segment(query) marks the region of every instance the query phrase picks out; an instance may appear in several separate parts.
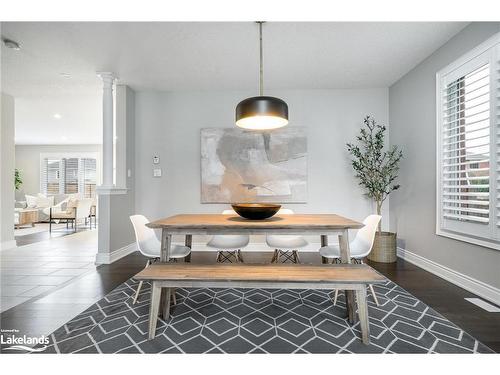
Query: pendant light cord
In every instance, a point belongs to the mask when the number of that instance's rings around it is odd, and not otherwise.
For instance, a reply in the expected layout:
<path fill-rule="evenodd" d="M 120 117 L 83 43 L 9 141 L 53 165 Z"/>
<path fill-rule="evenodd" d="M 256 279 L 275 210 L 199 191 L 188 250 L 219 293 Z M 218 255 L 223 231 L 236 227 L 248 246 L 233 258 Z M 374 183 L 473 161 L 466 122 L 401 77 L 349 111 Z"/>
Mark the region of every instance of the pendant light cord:
<path fill-rule="evenodd" d="M 262 26 L 264 22 L 262 21 L 258 21 L 259 27 L 259 35 L 260 55 L 260 91 L 259 89 L 260 96 L 263 96 L 263 49 L 262 30 Z"/>

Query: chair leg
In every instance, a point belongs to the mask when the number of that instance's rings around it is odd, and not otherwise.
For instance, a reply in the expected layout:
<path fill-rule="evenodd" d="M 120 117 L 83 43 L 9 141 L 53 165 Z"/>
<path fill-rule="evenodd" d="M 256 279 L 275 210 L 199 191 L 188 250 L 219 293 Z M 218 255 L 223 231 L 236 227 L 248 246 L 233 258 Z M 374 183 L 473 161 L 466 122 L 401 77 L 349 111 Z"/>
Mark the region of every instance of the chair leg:
<path fill-rule="evenodd" d="M 242 256 L 241 251 L 240 249 L 236 251 L 236 255 L 238 263 L 239 262 L 244 263 L 243 257 Z"/>
<path fill-rule="evenodd" d="M 339 290 L 337 288 L 335 291 L 333 304 L 334 304 L 335 307 L 337 302 Z"/>
<path fill-rule="evenodd" d="M 133 305 L 137 302 L 140 291 L 143 284 L 143 281 L 140 281 L 136 292 L 132 303 Z"/>
<path fill-rule="evenodd" d="M 301 263 L 300 260 L 298 253 L 298 250 L 294 250 L 293 252 L 294 256 L 294 259 L 295 263 L 299 264 Z"/>
<path fill-rule="evenodd" d="M 136 303 L 138 299 L 139 294 L 143 284 L 143 281 L 140 281 L 136 292 L 133 300 L 132 304 L 136 304 Z M 148 268 L 152 261 L 149 259 L 146 264 L 145 267 L 146 268 Z"/>
<path fill-rule="evenodd" d="M 176 295 L 175 291 L 177 290 L 173 289 L 172 290 L 172 294 L 171 292 L 172 300 L 173 304 L 175 305 L 177 304 L 176 299 Z"/>
<path fill-rule="evenodd" d="M 277 263 L 278 255 L 278 251 L 279 250 L 275 249 L 273 255 L 272 260 L 271 258 L 271 263 Z"/>
<path fill-rule="evenodd" d="M 378 298 L 377 297 L 372 284 L 367 285 L 369 286 L 372 296 L 377 306 L 379 306 Z"/>

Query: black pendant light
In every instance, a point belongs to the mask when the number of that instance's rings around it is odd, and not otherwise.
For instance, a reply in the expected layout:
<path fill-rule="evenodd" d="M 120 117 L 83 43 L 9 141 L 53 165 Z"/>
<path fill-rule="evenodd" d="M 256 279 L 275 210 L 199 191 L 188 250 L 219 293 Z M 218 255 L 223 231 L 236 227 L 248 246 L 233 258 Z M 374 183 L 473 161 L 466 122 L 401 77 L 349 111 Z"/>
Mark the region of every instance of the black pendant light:
<path fill-rule="evenodd" d="M 249 130 L 270 130 L 282 127 L 288 125 L 288 107 L 285 101 L 278 98 L 263 95 L 263 55 L 262 32 L 262 26 L 264 22 L 258 21 L 259 29 L 260 55 L 260 92 L 258 96 L 245 99 L 238 104 L 236 108 L 236 125 L 241 128 Z"/>

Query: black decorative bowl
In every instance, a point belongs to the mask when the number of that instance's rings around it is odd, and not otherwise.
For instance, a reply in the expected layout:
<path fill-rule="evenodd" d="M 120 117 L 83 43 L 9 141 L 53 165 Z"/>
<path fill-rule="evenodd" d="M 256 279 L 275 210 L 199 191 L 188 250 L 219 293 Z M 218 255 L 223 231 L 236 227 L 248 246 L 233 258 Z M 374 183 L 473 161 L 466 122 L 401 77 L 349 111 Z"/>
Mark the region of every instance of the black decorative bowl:
<path fill-rule="evenodd" d="M 281 207 L 281 205 L 275 204 L 270 204 L 248 203 L 242 203 L 240 204 L 232 204 L 234 211 L 240 216 L 247 219 L 254 220 L 261 220 L 266 219 L 271 217 L 277 213 Z"/>

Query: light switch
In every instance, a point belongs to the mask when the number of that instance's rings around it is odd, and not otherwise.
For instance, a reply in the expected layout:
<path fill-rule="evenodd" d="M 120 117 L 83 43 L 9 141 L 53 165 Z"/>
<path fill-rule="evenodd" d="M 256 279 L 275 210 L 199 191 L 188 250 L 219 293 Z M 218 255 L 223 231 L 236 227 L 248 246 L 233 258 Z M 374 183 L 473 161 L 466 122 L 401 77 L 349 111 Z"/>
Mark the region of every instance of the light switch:
<path fill-rule="evenodd" d="M 131 169 L 128 169 L 127 172 L 127 176 L 129 179 L 132 175 Z"/>
<path fill-rule="evenodd" d="M 161 177 L 162 175 L 162 169 L 160 168 L 156 168 L 158 169 L 153 169 L 153 177 Z"/>

